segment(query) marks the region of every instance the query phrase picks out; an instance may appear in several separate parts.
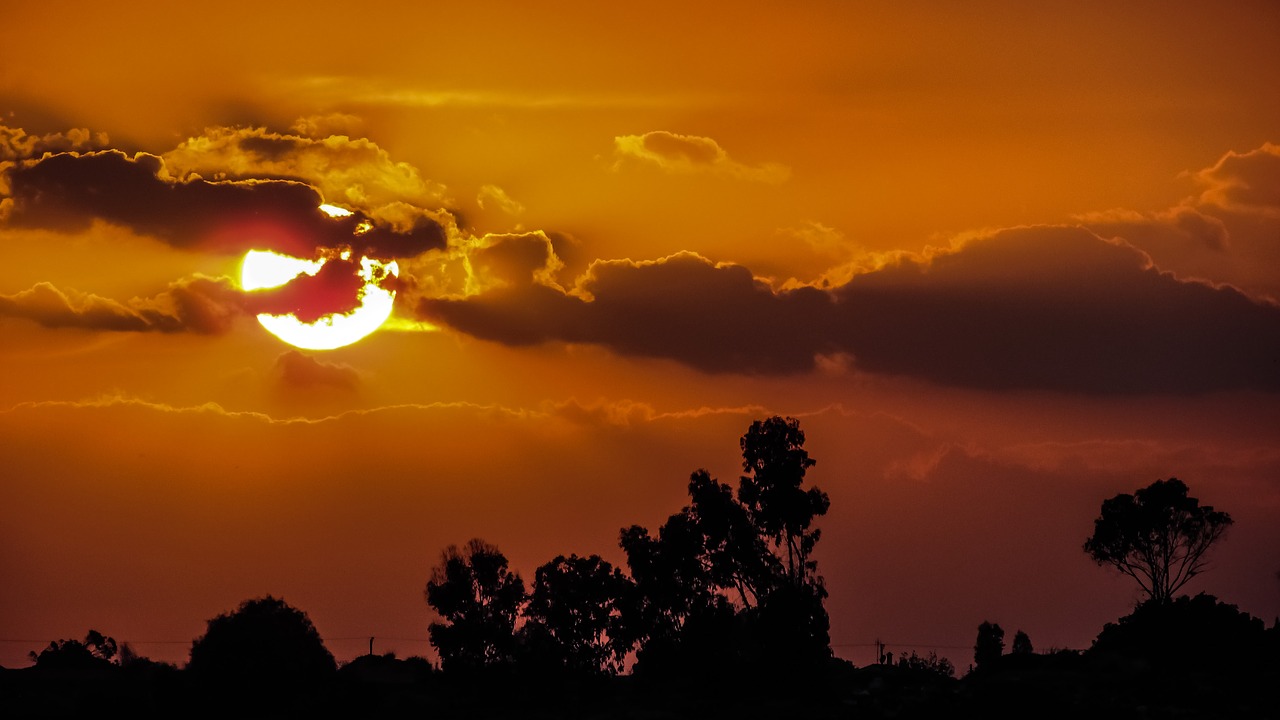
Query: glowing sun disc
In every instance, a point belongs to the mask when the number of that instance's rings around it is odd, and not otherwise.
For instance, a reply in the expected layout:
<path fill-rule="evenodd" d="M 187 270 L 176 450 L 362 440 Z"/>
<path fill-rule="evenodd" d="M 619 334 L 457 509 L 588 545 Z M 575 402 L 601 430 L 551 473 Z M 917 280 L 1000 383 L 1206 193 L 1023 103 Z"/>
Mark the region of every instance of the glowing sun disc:
<path fill-rule="evenodd" d="M 393 261 L 386 263 L 362 256 L 359 275 L 366 281 L 361 293 L 361 305 L 349 314 L 329 314 L 309 323 L 302 322 L 293 315 L 258 314 L 257 319 L 264 328 L 285 342 L 300 348 L 315 350 L 333 349 L 354 343 L 378 329 L 391 315 L 395 292 L 378 286 L 377 280 L 387 275 L 398 276 L 398 264 Z M 325 263 L 325 259 L 309 260 L 282 255 L 271 251 L 249 250 L 242 263 L 241 287 L 247 291 L 280 287 L 302 274 L 315 275 Z"/>

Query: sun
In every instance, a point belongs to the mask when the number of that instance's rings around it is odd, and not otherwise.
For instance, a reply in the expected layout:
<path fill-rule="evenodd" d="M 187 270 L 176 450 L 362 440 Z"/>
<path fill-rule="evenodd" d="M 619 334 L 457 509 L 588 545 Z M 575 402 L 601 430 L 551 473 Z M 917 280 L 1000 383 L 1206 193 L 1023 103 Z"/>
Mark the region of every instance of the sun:
<path fill-rule="evenodd" d="M 349 345 L 367 336 L 381 326 L 392 313 L 395 291 L 381 286 L 381 281 L 398 275 L 399 269 L 395 261 L 384 262 L 366 257 L 360 257 L 358 276 L 365 281 L 358 294 L 359 305 L 349 312 L 324 315 L 313 322 L 303 322 L 293 314 L 258 314 L 257 319 L 264 328 L 285 342 L 300 348 L 315 350 L 329 350 Z M 265 290 L 286 285 L 303 274 L 315 276 L 329 259 L 323 257 L 313 260 L 302 259 L 265 250 L 249 250 L 243 259 L 240 286 L 247 291 Z M 338 257 L 345 261 L 350 260 L 350 251 L 344 251 Z"/>

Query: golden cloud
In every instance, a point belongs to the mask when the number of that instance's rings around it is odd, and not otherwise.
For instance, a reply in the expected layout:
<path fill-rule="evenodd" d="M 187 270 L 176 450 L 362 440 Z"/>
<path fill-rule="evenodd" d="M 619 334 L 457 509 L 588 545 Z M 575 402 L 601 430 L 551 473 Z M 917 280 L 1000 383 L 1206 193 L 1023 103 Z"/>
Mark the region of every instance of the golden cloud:
<path fill-rule="evenodd" d="M 777 184 L 789 179 L 790 171 L 786 166 L 770 163 L 752 166 L 733 160 L 713 138 L 677 134 L 665 131 L 654 131 L 639 135 L 622 135 L 614 138 L 614 169 L 618 170 L 628 161 L 656 166 L 669 173 L 708 173 L 745 180 Z"/>

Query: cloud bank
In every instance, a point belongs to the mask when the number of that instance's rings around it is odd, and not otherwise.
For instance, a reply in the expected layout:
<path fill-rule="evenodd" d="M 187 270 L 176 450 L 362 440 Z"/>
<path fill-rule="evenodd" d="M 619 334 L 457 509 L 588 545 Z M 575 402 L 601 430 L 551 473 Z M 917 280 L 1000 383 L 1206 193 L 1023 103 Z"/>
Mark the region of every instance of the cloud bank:
<path fill-rule="evenodd" d="M 226 332 L 237 317 L 245 312 L 245 296 L 229 279 L 195 276 L 170 284 L 166 290 L 150 298 L 136 298 L 123 302 L 87 293 L 62 290 L 47 282 L 42 282 L 16 294 L 0 295 L 0 315 L 31 320 L 45 327 L 107 331 L 218 334 Z"/>
<path fill-rule="evenodd" d="M 534 282 L 496 289 L 468 298 L 427 298 L 417 308 L 423 318 L 481 338 L 512 345 L 553 341 L 600 344 L 622 355 L 671 359 L 708 372 L 799 373 L 813 370 L 818 356 L 848 355 L 859 370 L 914 377 L 945 384 L 988 389 L 1038 389 L 1086 393 L 1188 393 L 1245 388 L 1280 390 L 1280 307 L 1252 299 L 1233 288 L 1180 280 L 1155 268 L 1141 251 L 1077 227 L 1045 226 L 1000 230 L 950 249 L 903 256 L 829 291 L 805 286 L 776 292 L 739 265 L 718 264 L 688 253 L 651 262 L 597 261 L 570 291 Z"/>

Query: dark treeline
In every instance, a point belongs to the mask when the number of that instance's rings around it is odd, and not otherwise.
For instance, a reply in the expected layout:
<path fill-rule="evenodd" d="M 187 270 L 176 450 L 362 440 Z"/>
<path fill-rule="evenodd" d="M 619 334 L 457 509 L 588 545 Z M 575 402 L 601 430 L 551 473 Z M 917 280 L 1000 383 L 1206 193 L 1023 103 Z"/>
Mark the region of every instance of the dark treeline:
<path fill-rule="evenodd" d="M 304 612 L 270 596 L 246 601 L 238 609 L 209 620 L 205 634 L 193 641 L 185 668 L 152 661 L 94 630 L 82 640 L 58 640 L 32 656 L 34 667 L 0 671 L 0 713 L 14 717 L 66 717 L 90 713 L 164 717 L 409 717 L 458 718 L 929 717 L 982 714 L 997 717 L 1276 717 L 1280 702 L 1280 620 L 1268 630 L 1262 621 L 1210 596 L 1175 596 L 1177 590 L 1205 568 L 1205 555 L 1232 522 L 1230 516 L 1192 498 L 1176 478 L 1106 500 L 1084 552 L 1134 579 L 1148 597 L 1131 614 L 1105 626 L 1088 651 L 1035 650 L 1028 634 L 1017 630 L 1006 653 L 1004 629 L 987 619 L 977 625 L 972 664 L 961 678 L 947 658 L 881 651 L 877 663 L 859 668 L 831 654 L 823 579 L 813 555 L 822 535 L 814 523 L 830 509 L 828 496 L 804 481 L 815 462 L 804 449 L 805 436 L 795 419 L 773 417 L 754 422 L 740 441 L 744 469 L 735 489 L 698 469 L 688 480 L 689 502 L 655 530 L 633 525 L 619 532 L 626 572 L 596 554 L 557 556 L 536 569 L 528 584 L 497 547 L 479 539 L 446 548 L 426 581 L 425 600 L 437 617 L 427 630 L 441 662 L 369 654 L 339 666 Z"/>

